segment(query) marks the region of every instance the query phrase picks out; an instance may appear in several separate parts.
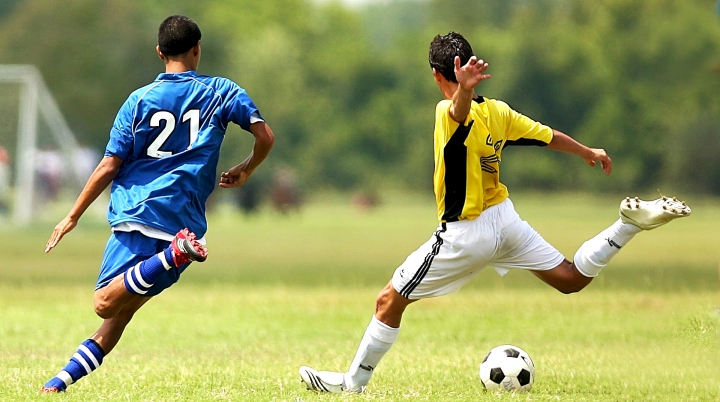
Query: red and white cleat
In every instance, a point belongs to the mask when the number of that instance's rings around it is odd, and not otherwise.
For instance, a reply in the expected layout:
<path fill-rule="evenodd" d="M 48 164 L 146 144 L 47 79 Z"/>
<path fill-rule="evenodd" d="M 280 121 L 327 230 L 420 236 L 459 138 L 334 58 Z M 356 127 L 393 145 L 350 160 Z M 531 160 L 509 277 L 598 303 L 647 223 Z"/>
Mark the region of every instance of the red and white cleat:
<path fill-rule="evenodd" d="M 185 228 L 177 233 L 171 244 L 172 247 L 173 261 L 176 267 L 179 267 L 186 264 L 191 261 L 202 262 L 206 260 L 208 254 L 208 250 L 196 240 L 196 235 Z"/>

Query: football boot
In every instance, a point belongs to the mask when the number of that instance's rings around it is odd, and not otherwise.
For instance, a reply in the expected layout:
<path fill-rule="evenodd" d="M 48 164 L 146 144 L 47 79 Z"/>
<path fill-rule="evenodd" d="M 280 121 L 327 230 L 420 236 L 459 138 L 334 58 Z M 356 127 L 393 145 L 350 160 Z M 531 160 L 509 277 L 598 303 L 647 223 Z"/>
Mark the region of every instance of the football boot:
<path fill-rule="evenodd" d="M 652 201 L 645 201 L 641 200 L 637 197 L 632 198 L 627 197 L 621 202 L 619 212 L 622 222 L 632 224 L 644 230 L 651 230 L 667 223 L 674 219 L 691 215 L 691 209 L 685 202 L 669 197 L 664 196 L 660 198 Z"/>

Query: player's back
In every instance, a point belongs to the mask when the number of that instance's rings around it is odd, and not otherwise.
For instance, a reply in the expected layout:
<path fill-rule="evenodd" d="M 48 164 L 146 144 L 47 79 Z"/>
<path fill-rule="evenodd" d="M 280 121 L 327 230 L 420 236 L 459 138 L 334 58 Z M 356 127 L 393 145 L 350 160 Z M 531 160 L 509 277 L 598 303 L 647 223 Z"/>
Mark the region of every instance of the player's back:
<path fill-rule="evenodd" d="M 120 156 L 124 162 L 113 184 L 109 217 L 111 225 L 126 222 L 137 222 L 171 233 L 188 226 L 201 237 L 205 231 L 205 202 L 214 188 L 219 151 L 229 122 L 233 122 L 248 130 L 252 114 L 257 114 L 257 109 L 243 89 L 231 81 L 223 78 L 203 76 L 191 71 L 177 74 L 160 74 L 154 82 L 132 93 L 120 111 L 113 127 L 106 154 Z"/>

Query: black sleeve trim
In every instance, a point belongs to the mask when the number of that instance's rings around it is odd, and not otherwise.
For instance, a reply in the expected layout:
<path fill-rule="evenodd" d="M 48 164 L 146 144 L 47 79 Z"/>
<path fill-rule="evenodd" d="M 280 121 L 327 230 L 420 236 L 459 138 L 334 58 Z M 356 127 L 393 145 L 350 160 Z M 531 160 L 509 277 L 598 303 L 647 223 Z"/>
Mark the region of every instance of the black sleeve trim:
<path fill-rule="evenodd" d="M 514 141 L 510 140 L 505 141 L 504 146 L 503 144 L 503 149 L 508 146 L 546 146 L 549 144 L 541 140 L 533 139 L 528 139 L 522 138 Z"/>

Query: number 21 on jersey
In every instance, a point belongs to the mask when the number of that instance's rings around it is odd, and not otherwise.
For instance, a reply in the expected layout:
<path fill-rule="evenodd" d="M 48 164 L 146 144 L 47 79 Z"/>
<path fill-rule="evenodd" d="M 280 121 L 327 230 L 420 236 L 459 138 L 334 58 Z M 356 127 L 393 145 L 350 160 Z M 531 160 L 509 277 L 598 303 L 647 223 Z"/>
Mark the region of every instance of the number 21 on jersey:
<path fill-rule="evenodd" d="M 167 151 L 161 150 L 162 146 L 166 143 L 171 135 L 175 132 L 176 124 L 176 118 L 170 111 L 158 111 L 151 116 L 150 123 L 150 127 L 160 127 L 163 120 L 165 123 L 164 128 L 153 142 L 147 147 L 147 156 L 154 158 L 161 158 L 172 155 L 173 151 Z M 189 144 L 187 149 L 190 149 L 197 138 L 199 130 L 200 116 L 200 109 L 191 109 L 182 115 L 182 123 L 190 121 L 189 130 Z"/>

